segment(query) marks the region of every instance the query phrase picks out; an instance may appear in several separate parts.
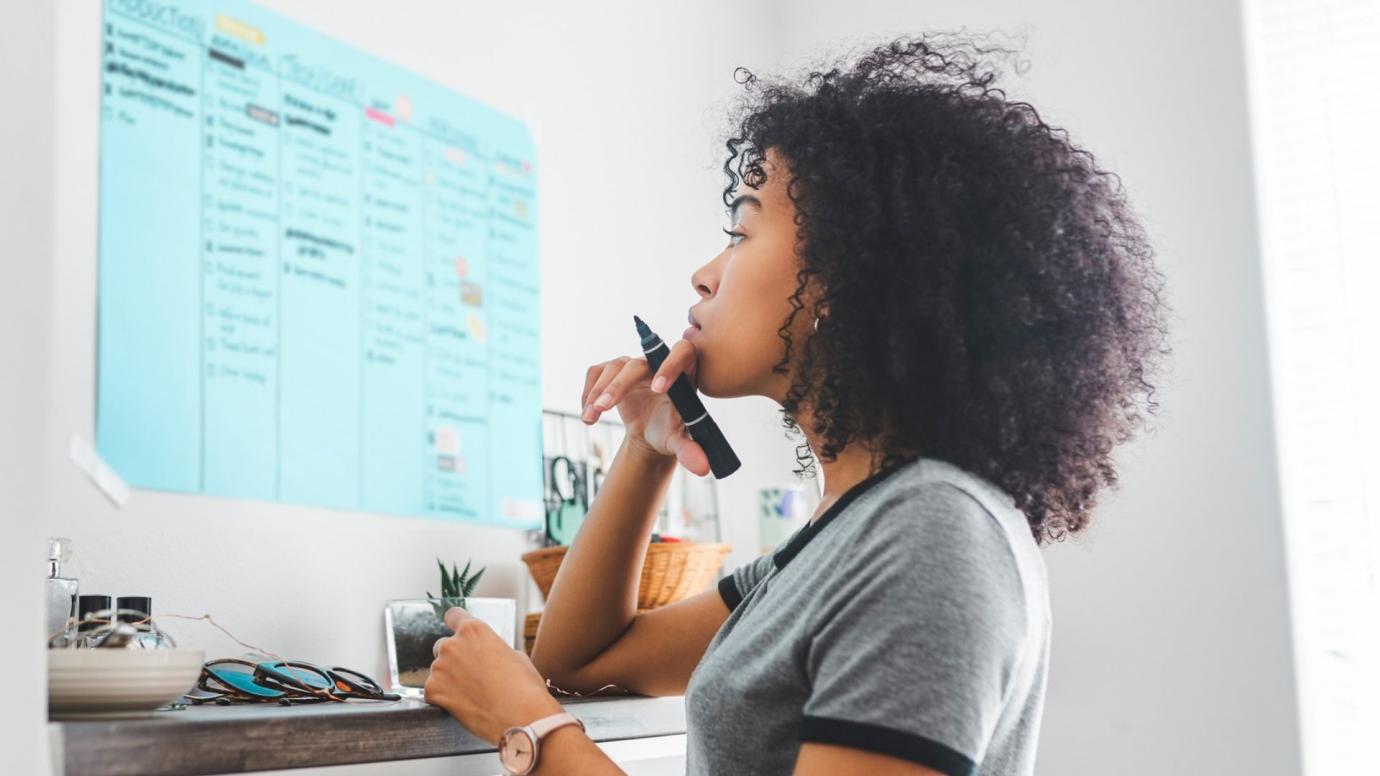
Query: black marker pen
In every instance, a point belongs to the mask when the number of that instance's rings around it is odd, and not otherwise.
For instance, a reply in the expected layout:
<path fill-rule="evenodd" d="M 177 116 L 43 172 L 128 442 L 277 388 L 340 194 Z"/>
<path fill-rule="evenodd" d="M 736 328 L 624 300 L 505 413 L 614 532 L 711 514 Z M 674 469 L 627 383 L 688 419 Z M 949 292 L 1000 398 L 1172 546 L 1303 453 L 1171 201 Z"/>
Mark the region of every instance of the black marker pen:
<path fill-rule="evenodd" d="M 685 373 L 681 373 L 667 390 L 667 395 L 684 421 L 690 436 L 705 450 L 713 475 L 718 479 L 725 478 L 740 467 L 740 462 L 716 424 L 708 414 Z M 669 346 L 638 317 L 634 316 L 635 325 L 641 340 L 641 346 L 653 373 L 658 370 L 670 352 Z"/>

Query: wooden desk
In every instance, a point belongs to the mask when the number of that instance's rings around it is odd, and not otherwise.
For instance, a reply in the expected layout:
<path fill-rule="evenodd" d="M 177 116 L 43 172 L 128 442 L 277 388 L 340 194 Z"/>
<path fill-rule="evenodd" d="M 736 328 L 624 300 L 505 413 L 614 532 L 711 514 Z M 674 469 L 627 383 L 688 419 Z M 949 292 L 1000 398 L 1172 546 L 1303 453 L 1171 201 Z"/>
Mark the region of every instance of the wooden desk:
<path fill-rule="evenodd" d="M 442 710 L 417 700 L 393 702 L 278 706 L 197 706 L 178 711 L 160 711 L 145 719 L 50 722 L 67 776 L 126 775 L 217 774 L 490 753 L 496 748 L 470 734 Z M 562 705 L 585 723 L 588 735 L 598 743 L 685 734 L 684 697 L 622 696 L 584 699 L 562 699 Z"/>

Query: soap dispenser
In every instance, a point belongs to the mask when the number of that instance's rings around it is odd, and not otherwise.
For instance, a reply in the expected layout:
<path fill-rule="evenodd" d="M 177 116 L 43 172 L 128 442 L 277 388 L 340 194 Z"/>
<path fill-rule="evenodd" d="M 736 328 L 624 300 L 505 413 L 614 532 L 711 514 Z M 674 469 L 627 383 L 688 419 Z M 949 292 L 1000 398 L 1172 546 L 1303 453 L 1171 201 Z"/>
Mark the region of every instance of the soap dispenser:
<path fill-rule="evenodd" d="M 78 580 L 62 576 L 62 563 L 71 559 L 71 541 L 63 538 L 53 538 L 49 541 L 48 564 L 46 586 L 46 637 L 52 646 L 67 646 L 70 639 L 69 627 L 76 614 L 78 594 Z"/>

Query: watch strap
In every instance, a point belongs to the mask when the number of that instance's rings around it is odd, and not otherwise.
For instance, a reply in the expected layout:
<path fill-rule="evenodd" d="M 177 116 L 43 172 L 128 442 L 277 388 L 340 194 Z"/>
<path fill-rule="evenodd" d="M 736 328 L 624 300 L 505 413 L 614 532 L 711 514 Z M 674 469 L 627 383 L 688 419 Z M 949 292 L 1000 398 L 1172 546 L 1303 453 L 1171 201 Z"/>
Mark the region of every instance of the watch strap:
<path fill-rule="evenodd" d="M 585 727 L 582 721 L 568 712 L 563 711 L 534 721 L 529 726 L 539 739 L 558 728 L 570 724 L 577 724 L 583 732 Z"/>
<path fill-rule="evenodd" d="M 582 731 L 586 728 L 583 722 L 567 712 L 560 712 L 537 720 L 525 726 L 514 728 L 510 728 L 510 732 L 519 730 L 529 737 L 533 746 L 532 759 L 526 770 L 516 774 L 504 765 L 504 773 L 510 776 L 524 776 L 531 773 L 537 766 L 540 761 L 541 749 L 541 740 L 553 730 L 571 724 L 578 725 Z"/>

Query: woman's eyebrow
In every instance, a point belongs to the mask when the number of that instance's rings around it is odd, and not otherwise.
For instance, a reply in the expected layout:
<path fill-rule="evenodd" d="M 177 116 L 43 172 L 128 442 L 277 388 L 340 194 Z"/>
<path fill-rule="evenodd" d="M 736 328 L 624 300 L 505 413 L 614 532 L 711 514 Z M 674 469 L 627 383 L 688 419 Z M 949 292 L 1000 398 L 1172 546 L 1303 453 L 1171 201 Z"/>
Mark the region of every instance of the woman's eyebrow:
<path fill-rule="evenodd" d="M 760 212 L 762 205 L 761 201 L 755 196 L 749 194 L 747 195 L 741 195 L 734 199 L 729 208 L 730 219 L 735 224 L 738 219 L 740 206 L 745 204 L 753 206 Z"/>

